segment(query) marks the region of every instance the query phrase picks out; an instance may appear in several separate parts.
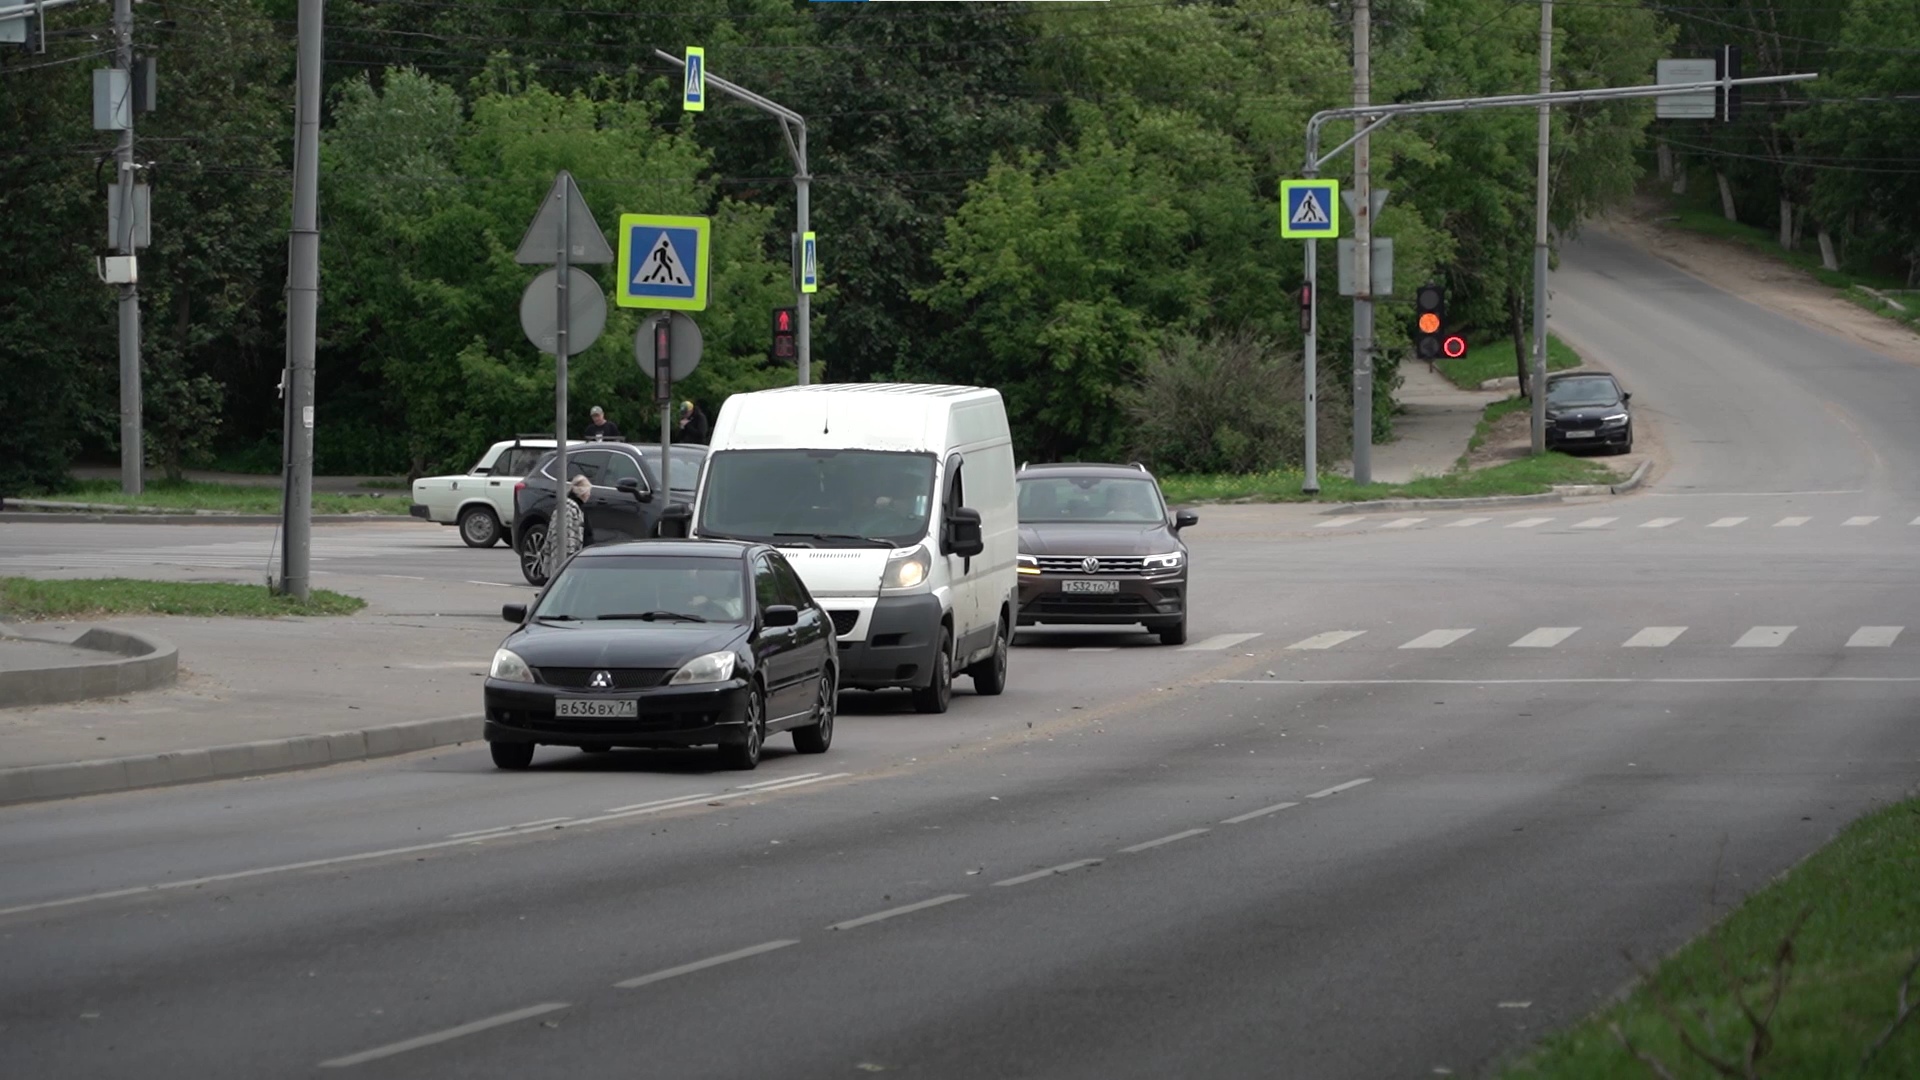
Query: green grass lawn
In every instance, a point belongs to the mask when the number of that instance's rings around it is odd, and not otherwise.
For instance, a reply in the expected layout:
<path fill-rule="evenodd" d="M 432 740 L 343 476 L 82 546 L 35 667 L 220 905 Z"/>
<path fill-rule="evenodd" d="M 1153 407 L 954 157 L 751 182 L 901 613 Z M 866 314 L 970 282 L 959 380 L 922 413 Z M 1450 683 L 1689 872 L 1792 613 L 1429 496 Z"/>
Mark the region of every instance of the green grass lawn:
<path fill-rule="evenodd" d="M 183 511 L 212 510 L 257 514 L 280 514 L 282 493 L 279 487 L 185 481 L 178 483 L 163 481 L 149 483 L 141 495 L 124 495 L 117 480 L 82 480 L 57 494 L 40 497 L 60 501 L 152 507 Z M 315 493 L 311 503 L 316 514 L 364 513 L 406 515 L 410 502 L 410 490 L 384 495 Z"/>
<path fill-rule="evenodd" d="M 1616 471 L 1599 461 L 1549 453 L 1479 470 L 1417 480 L 1404 484 L 1357 484 L 1348 478 L 1326 473 L 1320 477 L 1321 490 L 1315 497 L 1301 493 L 1302 472 L 1281 470 L 1249 475 L 1167 476 L 1159 479 L 1168 502 L 1178 505 L 1239 500 L 1267 502 L 1346 502 L 1392 498 L 1456 498 L 1545 493 L 1554 485 L 1607 483 L 1620 479 Z"/>
<path fill-rule="evenodd" d="M 1510 338 L 1502 338 L 1474 345 L 1466 356 L 1457 360 L 1441 359 L 1436 362 L 1437 369 L 1454 384 L 1464 389 L 1477 390 L 1486 380 L 1513 376 L 1515 372 L 1514 346 Z M 1548 334 L 1548 371 L 1563 370 L 1579 366 L 1582 361 L 1578 353 L 1554 335 Z"/>
<path fill-rule="evenodd" d="M 1537 1052 L 1505 1072 L 1505 1078 L 1641 1078 L 1658 1075 L 1623 1045 L 1620 1034 L 1675 1078 L 1717 1076 L 1902 1078 L 1920 1076 L 1920 1017 L 1910 1016 L 1861 1069 L 1864 1055 L 1890 1029 L 1899 1001 L 1920 1005 L 1920 837 L 1920 800 L 1909 800 L 1865 817 L 1798 867 L 1747 899 L 1713 931 L 1669 956 L 1628 999 L 1547 1040 Z M 1783 941 L 1791 936 L 1791 960 L 1776 1011 L 1766 1026 L 1770 1042 L 1749 1073 L 1740 1063 L 1756 1030 L 1744 1016 L 1735 989 L 1759 1016 L 1767 1013 Z M 1682 1044 L 1681 1028 L 1701 1051 L 1735 1067 L 1719 1073 Z M 1902 976 L 1914 979 L 1901 996 Z"/>
<path fill-rule="evenodd" d="M 117 615 L 275 616 L 286 615 L 338 615 L 354 613 L 365 607 L 365 600 L 325 590 L 312 590 L 305 605 L 290 597 L 271 594 L 264 586 L 221 583 L 165 582 L 121 578 L 52 580 L 0 576 L 0 618 L 29 619 L 66 618 Z"/>

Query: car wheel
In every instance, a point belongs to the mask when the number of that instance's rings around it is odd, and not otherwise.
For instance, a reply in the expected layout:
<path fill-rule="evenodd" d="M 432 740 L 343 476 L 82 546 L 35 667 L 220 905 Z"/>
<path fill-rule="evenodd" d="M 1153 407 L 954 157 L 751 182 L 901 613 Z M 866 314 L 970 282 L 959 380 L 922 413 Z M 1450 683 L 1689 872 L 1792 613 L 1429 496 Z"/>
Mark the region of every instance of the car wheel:
<path fill-rule="evenodd" d="M 748 692 L 744 742 L 724 745 L 720 749 L 723 761 L 728 768 L 738 770 L 752 770 L 756 768 L 760 760 L 765 738 L 765 719 L 764 696 L 758 685 L 754 683 Z"/>
<path fill-rule="evenodd" d="M 505 770 L 523 770 L 529 767 L 534 756 L 535 744 L 530 742 L 517 742 L 496 741 L 488 743 L 492 759 L 497 768 Z"/>
<path fill-rule="evenodd" d="M 1183 614 L 1178 622 L 1169 626 L 1158 628 L 1157 633 L 1162 645 L 1171 646 L 1183 645 L 1188 641 L 1187 622 L 1186 614 Z"/>
<path fill-rule="evenodd" d="M 1006 685 L 1009 661 L 1010 643 L 1006 625 L 1003 621 L 996 629 L 996 636 L 993 651 L 988 657 L 967 670 L 972 679 L 975 693 L 984 696 L 996 696 L 1002 694 Z"/>
<path fill-rule="evenodd" d="M 537 587 L 545 584 L 547 579 L 545 542 L 547 531 L 545 523 L 536 523 L 526 527 L 521 533 L 519 555 L 523 576 L 528 583 Z"/>
<path fill-rule="evenodd" d="M 837 710 L 837 677 L 831 668 L 822 670 L 814 713 L 814 724 L 793 730 L 793 741 L 797 751 L 806 754 L 824 753 L 831 747 Z"/>
<path fill-rule="evenodd" d="M 952 663 L 953 640 L 951 631 L 943 628 L 939 648 L 935 658 L 932 678 L 928 686 L 913 691 L 913 701 L 918 712 L 929 714 L 941 714 L 947 712 L 951 701 L 953 676 Z"/>
<path fill-rule="evenodd" d="M 476 548 L 490 548 L 500 539 L 502 530 L 499 521 L 491 509 L 474 505 L 461 511 L 457 520 L 458 529 L 464 544 Z"/>

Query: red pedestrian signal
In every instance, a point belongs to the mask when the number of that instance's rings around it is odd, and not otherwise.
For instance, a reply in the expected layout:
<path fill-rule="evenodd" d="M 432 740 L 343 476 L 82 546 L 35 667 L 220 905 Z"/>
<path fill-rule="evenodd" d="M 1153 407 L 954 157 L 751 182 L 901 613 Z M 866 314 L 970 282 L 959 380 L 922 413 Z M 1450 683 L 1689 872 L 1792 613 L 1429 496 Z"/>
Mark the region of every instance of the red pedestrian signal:
<path fill-rule="evenodd" d="M 1458 359 L 1465 356 L 1468 350 L 1468 346 L 1464 337 L 1458 334 L 1450 334 L 1442 341 L 1441 350 L 1447 358 Z"/>
<path fill-rule="evenodd" d="M 797 309 L 790 307 L 774 308 L 773 317 L 773 340 L 770 352 L 771 358 L 777 361 L 790 361 L 797 357 L 796 335 Z"/>

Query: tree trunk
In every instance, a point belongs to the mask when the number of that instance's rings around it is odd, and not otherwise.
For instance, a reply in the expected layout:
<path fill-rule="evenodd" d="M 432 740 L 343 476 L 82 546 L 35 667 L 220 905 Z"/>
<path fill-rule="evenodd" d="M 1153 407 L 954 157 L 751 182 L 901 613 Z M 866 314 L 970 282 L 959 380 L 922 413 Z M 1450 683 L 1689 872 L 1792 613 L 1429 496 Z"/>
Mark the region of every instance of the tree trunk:
<path fill-rule="evenodd" d="M 1507 301 L 1516 360 L 1516 373 L 1518 380 L 1518 390 L 1521 396 L 1529 396 L 1528 362 L 1524 326 L 1524 307 L 1518 290 L 1510 285 L 1507 291 Z"/>
<path fill-rule="evenodd" d="M 1829 271 L 1836 271 L 1840 269 L 1836 255 L 1835 248 L 1829 232 L 1824 226 L 1818 230 L 1817 236 L 1823 267 Z"/>
<path fill-rule="evenodd" d="M 1662 141 L 1657 144 L 1658 177 L 1663 181 L 1669 181 L 1673 179 L 1673 158 L 1670 145 Z"/>
<path fill-rule="evenodd" d="M 1794 205 L 1790 198 L 1783 195 L 1780 199 L 1780 216 L 1778 242 L 1783 249 L 1791 251 L 1793 247 L 1793 235 Z"/>
<path fill-rule="evenodd" d="M 1738 221 L 1735 203 L 1729 180 L 1723 172 L 1716 172 L 1723 210 L 1723 214 L 1726 220 L 1733 222 Z"/>

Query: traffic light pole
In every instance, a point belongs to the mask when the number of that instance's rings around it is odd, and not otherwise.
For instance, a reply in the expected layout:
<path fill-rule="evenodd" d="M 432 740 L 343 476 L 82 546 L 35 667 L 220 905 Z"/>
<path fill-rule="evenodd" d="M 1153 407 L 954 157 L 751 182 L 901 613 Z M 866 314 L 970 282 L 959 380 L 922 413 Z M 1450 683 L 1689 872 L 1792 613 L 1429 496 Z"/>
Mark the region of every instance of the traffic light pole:
<path fill-rule="evenodd" d="M 1541 104 L 1538 109 L 1536 181 L 1536 227 L 1534 261 L 1533 362 L 1530 383 L 1531 423 L 1531 452 L 1537 456 L 1545 451 L 1545 383 L 1547 367 L 1547 315 L 1549 256 L 1548 233 L 1549 183 L 1548 175 L 1551 105 Z M 1551 92 L 1552 0 L 1543 0 L 1540 32 L 1539 89 L 1542 94 Z"/>
<path fill-rule="evenodd" d="M 1396 116 L 1454 113 L 1490 108 L 1547 106 L 1718 92 L 1722 95 L 1739 86 L 1801 82 L 1817 78 L 1818 73 L 1797 73 L 1784 75 L 1730 78 L 1702 82 L 1644 85 L 1376 105 L 1323 110 L 1313 115 L 1307 123 L 1303 177 L 1316 178 L 1323 167 Z M 1307 462 L 1313 463 L 1316 401 L 1313 366 L 1316 355 L 1318 288 L 1311 291 L 1304 351 L 1307 368 Z M 1357 121 L 1355 135 L 1324 154 L 1319 151 L 1321 130 L 1328 122 Z M 1306 280 L 1312 285 L 1316 266 L 1315 240 L 1306 240 Z M 1309 464 L 1304 491 L 1311 493 L 1318 490 L 1317 476 Z"/>
<path fill-rule="evenodd" d="M 796 209 L 796 242 L 804 238 L 810 227 L 810 174 L 807 162 L 807 136 L 805 119 L 798 113 L 729 81 L 714 75 L 709 68 L 703 75 L 705 83 L 757 108 L 781 121 L 782 132 L 795 167 Z M 794 266 L 797 319 L 796 334 L 798 385 L 810 384 L 810 294 L 800 287 L 798 263 L 802 254 L 795 249 L 789 254 Z M 653 53 L 661 59 L 685 68 L 685 59 L 656 48 Z"/>

